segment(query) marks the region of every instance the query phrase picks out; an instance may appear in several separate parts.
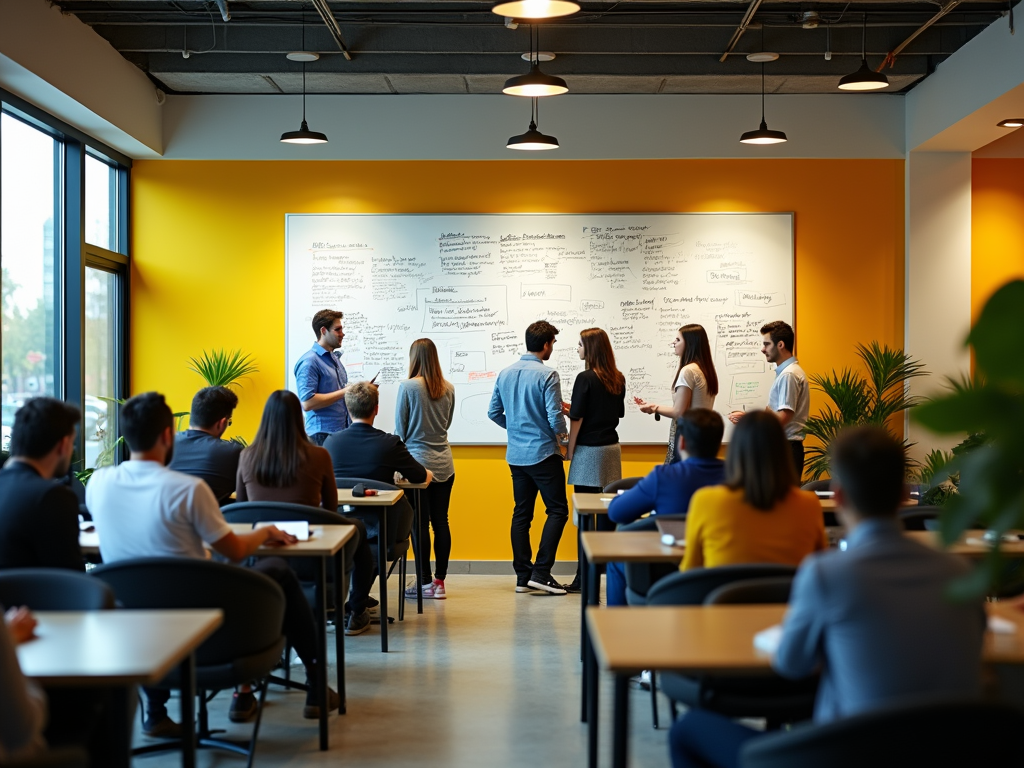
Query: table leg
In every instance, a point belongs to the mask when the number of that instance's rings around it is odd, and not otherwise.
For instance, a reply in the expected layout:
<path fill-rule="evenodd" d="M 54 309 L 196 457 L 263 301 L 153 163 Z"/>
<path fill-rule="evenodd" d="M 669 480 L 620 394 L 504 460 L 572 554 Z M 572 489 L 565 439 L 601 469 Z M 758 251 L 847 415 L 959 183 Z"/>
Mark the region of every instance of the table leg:
<path fill-rule="evenodd" d="M 339 714 L 346 714 L 345 658 L 344 643 L 344 606 L 346 599 L 343 588 L 345 570 L 344 551 L 343 546 L 334 558 L 335 568 L 334 580 L 335 584 L 334 597 L 337 677 L 337 686 L 339 697 Z"/>
<path fill-rule="evenodd" d="M 138 695 L 135 686 L 111 688 L 109 717 L 104 719 L 105 726 L 103 736 L 109 745 L 104 750 L 112 763 L 111 768 L 131 768 L 133 723 L 135 708 L 132 700 Z"/>
<path fill-rule="evenodd" d="M 194 653 L 189 653 L 180 665 L 180 673 L 181 681 L 180 700 L 182 755 L 182 768 L 195 768 L 196 762 L 196 742 L 195 709 L 196 696 L 195 681 Z"/>
<path fill-rule="evenodd" d="M 416 552 L 417 576 L 417 614 L 423 614 L 423 596 L 422 592 L 423 582 L 423 565 L 429 562 L 429 547 L 426 548 L 426 553 L 424 554 L 425 539 L 422 535 L 422 504 L 421 489 L 414 489 L 415 517 L 417 527 Z"/>
<path fill-rule="evenodd" d="M 378 561 L 381 623 L 381 652 L 388 652 L 388 600 L 387 577 L 387 549 L 388 545 L 387 530 L 387 507 L 375 507 L 378 514 Z"/>
<path fill-rule="evenodd" d="M 590 515 L 577 514 L 578 530 L 578 567 L 582 581 L 581 586 L 581 641 L 580 660 L 584 661 L 585 655 L 584 647 L 586 634 L 585 607 L 588 603 L 588 585 L 586 581 L 586 574 L 588 566 L 588 561 L 582 545 L 582 533 L 589 531 L 591 519 Z"/>
<path fill-rule="evenodd" d="M 584 677 L 587 682 L 586 714 L 588 725 L 588 762 L 589 768 L 598 768 L 598 728 L 599 724 L 598 711 L 600 678 L 598 673 L 596 657 L 589 633 L 589 629 L 585 627 L 586 637 L 586 658 L 584 666 Z M 590 563 L 586 576 L 590 584 L 590 592 L 593 596 L 592 605 L 598 605 L 599 583 L 599 566 L 595 563 Z"/>
<path fill-rule="evenodd" d="M 316 586 L 319 630 L 318 635 L 318 658 L 320 667 L 319 716 L 319 746 L 321 751 L 326 751 L 328 747 L 328 693 L 329 679 L 326 632 L 327 613 L 326 608 L 326 557 L 320 557 L 317 572 L 317 581 Z"/>
<path fill-rule="evenodd" d="M 629 675 L 617 674 L 614 680 L 614 721 L 613 744 L 613 768 L 626 768 L 628 755 L 629 699 L 628 693 Z"/>

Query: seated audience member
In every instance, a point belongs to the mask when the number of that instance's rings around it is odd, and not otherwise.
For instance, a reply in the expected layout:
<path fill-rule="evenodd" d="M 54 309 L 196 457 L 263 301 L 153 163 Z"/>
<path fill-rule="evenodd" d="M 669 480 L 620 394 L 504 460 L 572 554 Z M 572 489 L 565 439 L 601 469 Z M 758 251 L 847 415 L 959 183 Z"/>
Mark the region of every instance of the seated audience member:
<path fill-rule="evenodd" d="M 724 429 L 723 419 L 717 412 L 702 408 L 695 408 L 686 411 L 677 421 L 678 449 L 680 455 L 689 455 L 684 461 L 657 466 L 635 486 L 614 498 L 607 509 L 610 520 L 621 525 L 633 523 L 646 513 L 686 515 L 693 493 L 701 488 L 722 483 L 724 479 L 724 462 L 716 457 L 721 446 Z M 608 605 L 626 605 L 625 569 L 623 563 L 611 562 L 607 565 L 606 591 Z"/>
<path fill-rule="evenodd" d="M 204 480 L 210 487 L 220 505 L 227 503 L 234 491 L 239 458 L 243 445 L 229 440 L 223 440 L 222 436 L 230 425 L 233 412 L 238 403 L 238 397 L 227 387 L 204 387 L 196 393 L 191 404 L 189 429 L 176 434 L 173 457 L 168 468 Z"/>
<path fill-rule="evenodd" d="M 271 394 L 265 406 L 260 425 L 252 444 L 242 452 L 237 472 L 236 497 L 238 501 L 260 501 L 290 503 L 321 507 L 332 512 L 337 512 L 338 496 L 330 457 L 325 449 L 314 444 L 307 438 L 300 402 L 295 394 L 285 389 Z M 369 608 L 372 602 L 369 593 L 373 580 L 374 559 L 368 544 L 366 530 L 363 521 L 338 515 L 338 524 L 356 525 L 358 532 L 345 546 L 345 561 L 352 569 L 351 593 L 348 606 L 349 617 L 345 630 L 346 635 L 362 634 L 370 627 Z"/>
<path fill-rule="evenodd" d="M 15 649 L 18 645 L 32 638 L 35 621 L 26 609 L 9 610 L 4 620 L 0 620 L 0 708 L 4 714 L 0 718 L 0 765 L 28 759 L 46 750 L 46 744 L 43 734 L 47 719 L 47 705 L 46 696 L 40 688 L 24 676 L 20 668 Z"/>
<path fill-rule="evenodd" d="M 832 486 L 842 522 L 847 529 L 847 550 L 810 555 L 802 564 L 795 579 L 780 644 L 772 659 L 773 668 L 783 677 L 800 679 L 820 670 L 821 679 L 815 704 L 814 723 L 822 724 L 862 713 L 912 697 L 976 697 L 981 693 L 981 653 L 986 622 L 981 600 L 955 601 L 948 597 L 949 584 L 970 571 L 966 562 L 905 537 L 897 515 L 903 496 L 906 465 L 902 445 L 878 427 L 855 427 L 841 434 L 831 445 Z M 672 727 L 670 741 L 674 768 L 738 765 L 741 745 L 760 733 L 713 713 L 694 709 Z"/>
<path fill-rule="evenodd" d="M 686 549 L 681 569 L 752 563 L 773 563 L 798 565 L 807 554 L 829 547 L 820 502 L 813 492 L 801 490 L 783 429 L 778 419 L 768 410 L 747 413 L 736 425 L 727 451 L 724 485 L 703 488 L 693 493 L 686 522 Z"/>
<path fill-rule="evenodd" d="M 48 567 L 85 571 L 79 541 L 79 503 L 73 492 L 55 479 L 68 475 L 80 415 L 77 408 L 54 398 L 39 397 L 30 399 L 17 411 L 10 444 L 11 455 L 0 472 L 0 568 Z"/>
<path fill-rule="evenodd" d="M 335 476 L 364 478 L 389 483 L 395 483 L 395 473 L 414 483 L 429 482 L 434 477 L 410 453 L 400 438 L 375 428 L 373 424 L 378 412 L 378 389 L 373 384 L 363 381 L 348 386 L 344 400 L 352 422 L 349 427 L 328 437 L 324 444 L 330 455 Z M 387 510 L 388 546 L 408 537 L 412 527 L 414 512 L 408 500 L 404 498 Z M 377 538 L 377 525 L 375 520 L 367 520 L 370 539 Z"/>
<path fill-rule="evenodd" d="M 205 559 L 204 541 L 225 558 L 237 562 L 252 556 L 263 544 L 280 545 L 295 543 L 295 538 L 271 525 L 238 535 L 230 529 L 209 486 L 197 478 L 168 469 L 175 442 L 173 415 L 162 394 L 150 392 L 133 397 L 121 407 L 120 424 L 130 451 L 130 461 L 97 470 L 87 485 L 87 502 L 99 533 L 101 555 L 106 564 L 136 557 L 181 557 Z M 317 655 L 317 634 L 314 619 L 297 577 L 280 557 L 261 557 L 252 568 L 268 576 L 282 587 L 286 600 L 284 631 L 306 668 L 309 685 L 304 717 L 319 718 L 318 689 L 321 677 Z M 180 735 L 180 727 L 168 717 L 166 707 L 170 691 L 147 689 L 147 707 L 143 730 L 147 735 L 171 738 Z M 253 709 L 246 695 L 236 694 L 231 707 L 236 720 Z M 338 707 L 338 694 L 328 691 L 329 709 Z"/>

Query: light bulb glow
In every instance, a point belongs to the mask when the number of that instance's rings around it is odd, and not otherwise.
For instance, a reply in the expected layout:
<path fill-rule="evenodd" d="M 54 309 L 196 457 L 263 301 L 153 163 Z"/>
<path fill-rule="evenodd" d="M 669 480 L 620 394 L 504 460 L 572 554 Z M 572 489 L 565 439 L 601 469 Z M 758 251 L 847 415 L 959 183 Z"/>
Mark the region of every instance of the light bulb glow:
<path fill-rule="evenodd" d="M 509 2 L 499 3 L 492 8 L 492 12 L 501 16 L 517 19 L 542 19 L 566 16 L 579 11 L 580 7 L 577 3 L 570 0 L 513 0 Z"/>
<path fill-rule="evenodd" d="M 543 97 L 563 94 L 568 92 L 568 88 L 563 86 L 545 84 L 541 83 L 533 83 L 531 84 L 517 85 L 504 88 L 502 92 L 508 95 L 527 97 Z"/>

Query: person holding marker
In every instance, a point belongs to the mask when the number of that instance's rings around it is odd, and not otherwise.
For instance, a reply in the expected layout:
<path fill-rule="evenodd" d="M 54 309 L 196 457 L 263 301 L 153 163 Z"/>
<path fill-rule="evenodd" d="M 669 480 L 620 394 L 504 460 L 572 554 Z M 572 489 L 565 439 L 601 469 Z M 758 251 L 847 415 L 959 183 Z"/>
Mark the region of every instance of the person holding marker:
<path fill-rule="evenodd" d="M 804 463 L 804 429 L 809 413 L 810 392 L 806 375 L 794 355 L 795 336 L 793 328 L 783 321 L 773 321 L 761 327 L 762 351 L 768 362 L 776 364 L 776 377 L 769 393 L 767 409 L 775 414 L 784 428 L 797 473 L 798 480 L 802 479 Z M 729 414 L 730 421 L 735 424 L 743 417 L 744 411 L 734 411 Z"/>
<path fill-rule="evenodd" d="M 708 337 L 704 327 L 698 324 L 688 324 L 679 329 L 673 342 L 673 350 L 680 359 L 673 380 L 673 402 L 671 407 L 649 403 L 635 396 L 634 401 L 643 413 L 669 417 L 671 422 L 668 446 L 665 463 L 670 464 L 681 460 L 676 439 L 676 423 L 689 408 L 700 408 L 713 409 L 719 386 Z"/>

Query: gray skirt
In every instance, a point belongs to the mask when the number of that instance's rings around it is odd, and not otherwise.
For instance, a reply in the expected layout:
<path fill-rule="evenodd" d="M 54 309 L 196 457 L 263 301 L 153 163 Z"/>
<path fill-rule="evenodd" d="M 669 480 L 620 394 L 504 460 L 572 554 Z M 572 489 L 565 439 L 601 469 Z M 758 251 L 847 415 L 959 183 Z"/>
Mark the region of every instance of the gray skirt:
<path fill-rule="evenodd" d="M 603 488 L 607 485 L 622 478 L 621 459 L 621 447 L 617 444 L 603 446 L 576 446 L 567 479 L 568 484 Z"/>

